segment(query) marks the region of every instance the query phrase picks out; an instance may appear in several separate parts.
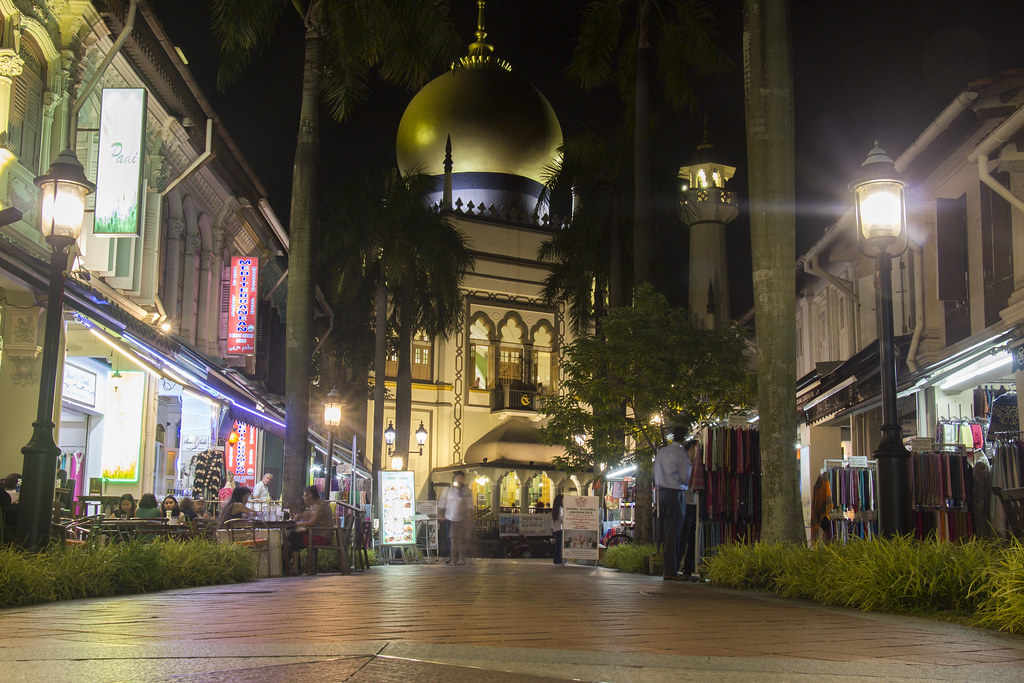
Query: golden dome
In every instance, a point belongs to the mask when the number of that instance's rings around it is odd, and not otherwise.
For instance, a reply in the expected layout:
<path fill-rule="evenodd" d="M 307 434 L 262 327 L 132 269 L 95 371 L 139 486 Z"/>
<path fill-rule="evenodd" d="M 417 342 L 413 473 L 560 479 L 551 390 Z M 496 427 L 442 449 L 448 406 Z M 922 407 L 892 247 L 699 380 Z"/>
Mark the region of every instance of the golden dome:
<path fill-rule="evenodd" d="M 492 47 L 485 43 L 481 16 L 476 42 L 470 46 L 469 56 L 454 64 L 450 71 L 432 80 L 415 95 L 405 111 L 399 125 L 396 144 L 397 160 L 402 172 L 417 166 L 421 172 L 435 176 L 443 173 L 446 139 L 451 136 L 453 173 L 489 173 L 514 175 L 543 183 L 545 168 L 556 159 L 557 149 L 562 143 L 561 129 L 551 105 L 536 88 L 513 73 L 507 63 L 492 56 Z"/>

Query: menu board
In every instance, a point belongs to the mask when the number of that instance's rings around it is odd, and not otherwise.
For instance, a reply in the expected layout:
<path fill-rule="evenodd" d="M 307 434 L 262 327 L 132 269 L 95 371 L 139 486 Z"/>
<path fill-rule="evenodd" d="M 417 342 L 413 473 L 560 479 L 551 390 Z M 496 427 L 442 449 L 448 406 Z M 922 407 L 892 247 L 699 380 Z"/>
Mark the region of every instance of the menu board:
<path fill-rule="evenodd" d="M 380 488 L 382 498 L 380 531 L 382 545 L 410 545 L 416 543 L 416 532 L 413 517 L 415 513 L 414 500 L 415 483 L 413 471 L 380 471 Z"/>
<path fill-rule="evenodd" d="M 564 499 L 563 518 L 563 559 L 597 560 L 599 556 L 598 545 L 600 526 L 598 500 L 597 496 L 572 496 L 566 495 Z"/>

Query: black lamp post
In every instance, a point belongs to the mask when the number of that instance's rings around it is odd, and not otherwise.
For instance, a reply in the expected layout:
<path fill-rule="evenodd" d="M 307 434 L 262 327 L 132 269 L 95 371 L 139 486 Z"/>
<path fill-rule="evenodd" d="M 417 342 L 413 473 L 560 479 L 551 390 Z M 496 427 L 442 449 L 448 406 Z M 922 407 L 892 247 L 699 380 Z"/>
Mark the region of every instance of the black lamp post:
<path fill-rule="evenodd" d="M 324 404 L 324 423 L 328 431 L 328 447 L 327 451 L 325 489 L 328 497 L 330 499 L 333 482 L 333 454 L 335 434 L 335 428 L 341 423 L 341 406 L 340 397 L 336 389 L 332 388 L 327 395 Z"/>
<path fill-rule="evenodd" d="M 60 451 L 53 439 L 53 417 L 65 281 L 69 252 L 82 231 L 86 197 L 96 188 L 88 180 L 74 152 L 69 148 L 60 153 L 51 165 L 47 174 L 35 178 L 35 184 L 41 189 L 41 232 L 52 248 L 37 414 L 31 439 L 22 449 L 23 461 L 19 519 L 19 537 L 25 548 L 33 551 L 41 548 L 48 539 L 53 512 L 56 464 Z"/>
<path fill-rule="evenodd" d="M 419 455 L 422 457 L 425 444 L 426 444 L 428 433 L 424 426 L 422 419 L 415 433 L 416 439 L 419 449 Z"/>
<path fill-rule="evenodd" d="M 384 431 L 384 437 L 387 447 L 392 470 L 402 470 L 402 463 L 400 455 L 392 457 L 393 449 L 396 439 L 396 431 L 393 426 L 393 422 L 389 422 L 388 426 Z"/>
<path fill-rule="evenodd" d="M 873 456 L 877 460 L 879 476 L 879 529 L 881 534 L 887 536 L 911 533 L 909 474 L 909 453 L 902 443 L 902 430 L 897 407 L 896 384 L 896 362 L 894 344 L 891 268 L 892 257 L 901 255 L 907 246 L 905 199 L 906 183 L 895 170 L 894 163 L 877 142 L 862 165 L 860 176 L 849 186 L 855 195 L 856 218 L 860 248 L 863 253 L 876 259 L 876 292 L 882 409 L 881 437 Z"/>

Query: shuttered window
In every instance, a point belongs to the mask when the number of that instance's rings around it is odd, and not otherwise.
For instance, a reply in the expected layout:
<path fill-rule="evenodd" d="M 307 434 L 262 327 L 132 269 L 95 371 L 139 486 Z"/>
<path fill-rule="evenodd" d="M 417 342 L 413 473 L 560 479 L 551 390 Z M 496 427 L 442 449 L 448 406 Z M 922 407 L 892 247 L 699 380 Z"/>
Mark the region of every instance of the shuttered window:
<path fill-rule="evenodd" d="M 28 36 L 23 36 L 19 55 L 24 61 L 23 73 L 13 79 L 11 94 L 11 104 L 9 130 L 9 141 L 21 164 L 35 173 L 39 172 L 44 85 L 45 81 L 45 63 L 39 51 Z"/>

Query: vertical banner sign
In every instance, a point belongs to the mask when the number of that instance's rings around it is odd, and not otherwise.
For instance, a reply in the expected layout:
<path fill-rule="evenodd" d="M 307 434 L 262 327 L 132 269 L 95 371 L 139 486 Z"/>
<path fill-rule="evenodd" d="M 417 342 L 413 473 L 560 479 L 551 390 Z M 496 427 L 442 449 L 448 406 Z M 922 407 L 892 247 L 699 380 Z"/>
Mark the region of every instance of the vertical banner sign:
<path fill-rule="evenodd" d="M 255 484 L 256 479 L 257 429 L 243 422 L 235 421 L 233 429 L 240 436 L 236 444 L 228 443 L 225 450 L 225 470 L 231 473 L 237 486 L 245 486 L 251 489 Z"/>
<path fill-rule="evenodd" d="M 227 337 L 227 354 L 250 355 L 255 353 L 255 345 L 257 318 L 257 288 L 259 268 L 258 257 L 232 257 L 231 266 L 229 318 Z"/>
<path fill-rule="evenodd" d="M 125 371 L 112 373 L 107 377 L 106 406 L 103 422 L 103 446 L 101 460 L 101 473 L 103 478 L 109 481 L 136 482 L 139 478 L 138 466 L 142 447 L 142 439 L 145 375 L 140 372 Z"/>
<path fill-rule="evenodd" d="M 380 471 L 380 489 L 382 498 L 381 515 L 381 542 L 385 545 L 411 545 L 416 543 L 415 524 L 413 518 L 415 513 L 414 502 L 414 473 L 410 471 Z"/>
<path fill-rule="evenodd" d="M 147 93 L 145 89 L 104 89 L 102 93 L 97 176 L 96 185 L 94 235 L 117 237 L 139 235 L 139 212 L 144 154 Z"/>
<path fill-rule="evenodd" d="M 598 496 L 572 496 L 566 495 L 564 499 L 563 518 L 563 559 L 598 560 L 598 545 L 600 524 L 599 517 Z"/>

